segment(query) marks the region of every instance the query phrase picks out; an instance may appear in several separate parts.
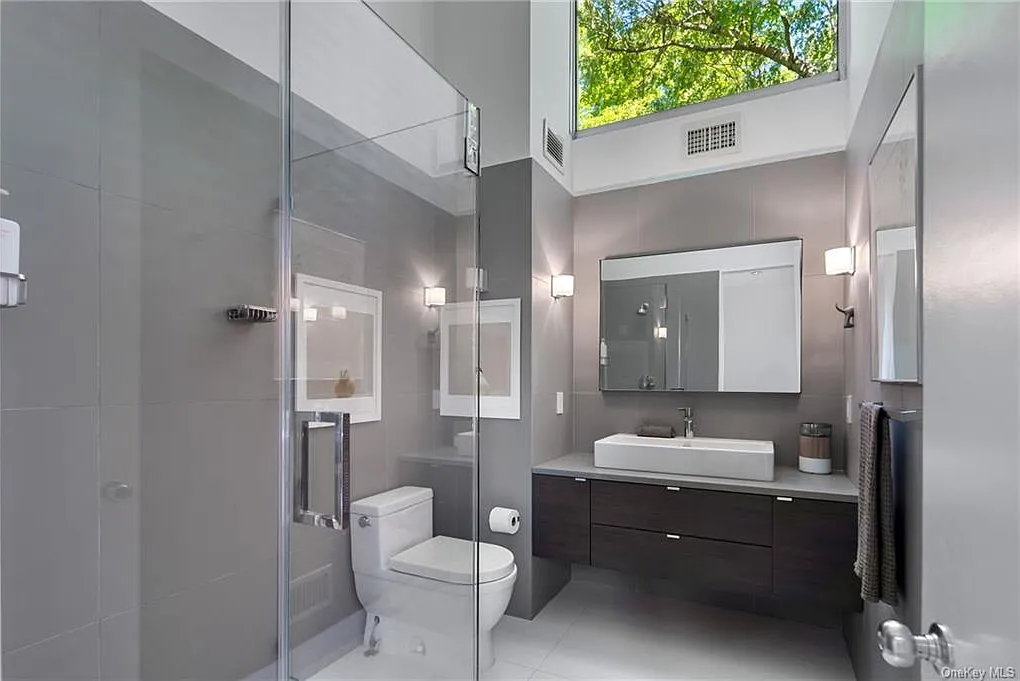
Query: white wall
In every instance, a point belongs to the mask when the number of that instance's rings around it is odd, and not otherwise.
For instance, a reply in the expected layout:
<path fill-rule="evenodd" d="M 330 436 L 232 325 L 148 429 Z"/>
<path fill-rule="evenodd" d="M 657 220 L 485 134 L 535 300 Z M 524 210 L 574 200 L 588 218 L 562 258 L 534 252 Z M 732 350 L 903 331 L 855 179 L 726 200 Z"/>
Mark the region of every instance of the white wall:
<path fill-rule="evenodd" d="M 530 155 L 569 191 L 571 187 L 572 159 L 570 127 L 573 114 L 572 89 L 573 70 L 571 60 L 572 0 L 531 0 L 530 62 Z M 544 157 L 542 139 L 544 118 L 548 119 L 550 127 L 564 138 L 564 168 L 562 172 Z"/>
<path fill-rule="evenodd" d="M 758 98 L 733 105 L 580 137 L 573 143 L 573 192 L 578 195 L 649 183 L 845 149 L 847 137 L 847 82 L 838 81 Z M 690 123 L 718 119 L 738 112 L 742 118 L 742 144 L 740 153 L 695 159 L 684 156 L 683 129 Z"/>
<path fill-rule="evenodd" d="M 888 24 L 894 0 L 849 0 L 849 33 L 847 62 L 848 92 L 848 130 L 852 128 L 862 101 L 867 84 L 871 74 L 884 33 Z"/>

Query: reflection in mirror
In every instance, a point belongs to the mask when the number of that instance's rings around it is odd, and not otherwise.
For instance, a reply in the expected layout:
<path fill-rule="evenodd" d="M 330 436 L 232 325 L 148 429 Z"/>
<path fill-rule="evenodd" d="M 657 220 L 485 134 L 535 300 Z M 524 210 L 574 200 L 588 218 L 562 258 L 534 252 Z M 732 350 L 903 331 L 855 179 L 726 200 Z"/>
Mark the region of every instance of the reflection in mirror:
<path fill-rule="evenodd" d="M 918 75 L 912 79 L 869 166 L 869 181 L 871 193 L 872 243 L 871 289 L 872 293 L 872 354 L 873 376 L 876 381 L 910 383 L 920 381 L 919 257 L 917 219 L 918 182 Z"/>
<path fill-rule="evenodd" d="M 801 240 L 774 242 L 704 250 L 609 258 L 601 262 L 600 390 L 625 390 L 715 392 L 799 392 L 801 328 Z"/>

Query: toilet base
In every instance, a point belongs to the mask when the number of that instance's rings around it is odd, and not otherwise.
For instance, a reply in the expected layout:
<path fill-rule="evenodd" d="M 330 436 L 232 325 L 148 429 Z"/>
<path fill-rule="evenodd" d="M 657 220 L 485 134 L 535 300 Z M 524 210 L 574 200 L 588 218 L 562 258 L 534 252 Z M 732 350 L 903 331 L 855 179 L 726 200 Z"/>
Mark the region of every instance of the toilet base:
<path fill-rule="evenodd" d="M 420 657 L 429 668 L 440 670 L 445 677 L 453 679 L 473 679 L 473 643 L 470 626 L 466 626 L 463 635 L 454 636 L 423 628 L 419 625 L 403 622 L 397 618 L 367 612 L 363 643 L 366 653 L 370 650 L 376 651 L 379 655 L 409 657 Z M 478 649 L 479 671 L 486 671 L 494 664 L 495 656 L 492 629 L 478 633 Z M 376 616 L 380 620 L 375 623 Z"/>

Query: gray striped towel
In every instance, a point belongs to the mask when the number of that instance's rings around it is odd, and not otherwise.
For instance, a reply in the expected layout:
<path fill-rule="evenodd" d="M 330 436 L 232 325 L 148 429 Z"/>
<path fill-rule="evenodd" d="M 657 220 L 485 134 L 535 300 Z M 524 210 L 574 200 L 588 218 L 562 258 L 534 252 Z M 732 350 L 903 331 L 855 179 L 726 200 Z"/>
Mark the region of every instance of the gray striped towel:
<path fill-rule="evenodd" d="M 891 606 L 897 603 L 896 562 L 894 531 L 894 510 L 890 431 L 889 421 L 880 404 L 864 403 L 861 408 L 860 417 L 861 438 L 860 451 L 858 518 L 858 545 L 854 570 L 861 580 L 861 598 L 869 602 L 883 601 Z"/>

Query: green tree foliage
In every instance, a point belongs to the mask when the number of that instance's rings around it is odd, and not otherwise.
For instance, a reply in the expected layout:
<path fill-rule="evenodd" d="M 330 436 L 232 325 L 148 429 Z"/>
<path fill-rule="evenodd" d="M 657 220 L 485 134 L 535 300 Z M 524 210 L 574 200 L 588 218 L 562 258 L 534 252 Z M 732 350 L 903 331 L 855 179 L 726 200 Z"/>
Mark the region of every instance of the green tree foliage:
<path fill-rule="evenodd" d="M 577 10 L 578 126 L 583 129 L 836 70 L 837 64 L 837 0 L 579 0 Z"/>

